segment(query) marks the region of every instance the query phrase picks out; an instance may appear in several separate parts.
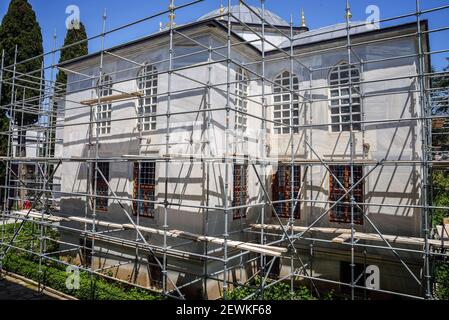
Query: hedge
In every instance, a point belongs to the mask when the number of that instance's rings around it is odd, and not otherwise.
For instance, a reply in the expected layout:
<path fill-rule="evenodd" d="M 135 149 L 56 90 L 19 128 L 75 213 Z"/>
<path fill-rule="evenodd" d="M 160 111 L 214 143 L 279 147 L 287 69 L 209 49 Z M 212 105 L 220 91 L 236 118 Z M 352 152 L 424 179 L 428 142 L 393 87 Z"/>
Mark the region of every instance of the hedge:
<path fill-rule="evenodd" d="M 66 286 L 67 274 L 65 270 L 55 265 L 42 265 L 42 273 L 40 276 L 38 263 L 20 255 L 11 253 L 5 258 L 3 268 L 8 271 L 25 277 L 32 280 L 37 281 L 42 277 L 42 283 L 46 286 L 72 296 L 81 300 L 161 300 L 163 296 L 140 289 L 131 286 L 109 282 L 103 278 L 96 276 L 92 276 L 86 272 L 80 270 L 80 289 L 69 290 Z M 96 287 L 92 291 L 92 283 Z"/>
<path fill-rule="evenodd" d="M 283 282 L 279 282 L 269 287 L 264 290 L 264 300 L 317 300 L 310 292 L 306 287 L 302 286 L 293 291 L 293 296 L 291 292 L 291 288 L 289 284 Z M 241 300 L 256 292 L 261 283 L 261 279 L 259 277 L 254 280 L 254 287 L 249 286 L 238 288 L 229 292 L 226 300 Z M 258 295 L 254 295 L 251 300 L 255 300 L 261 297 Z M 332 294 L 328 294 L 325 299 L 332 299 Z M 266 283 L 266 285 L 270 284 L 269 279 Z"/>

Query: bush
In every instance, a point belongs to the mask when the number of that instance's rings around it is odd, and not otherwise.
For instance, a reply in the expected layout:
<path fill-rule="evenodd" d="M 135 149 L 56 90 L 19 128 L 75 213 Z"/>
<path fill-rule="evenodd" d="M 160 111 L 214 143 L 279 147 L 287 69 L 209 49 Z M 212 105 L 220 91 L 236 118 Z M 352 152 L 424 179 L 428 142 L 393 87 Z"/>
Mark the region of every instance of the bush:
<path fill-rule="evenodd" d="M 306 287 L 302 286 L 296 289 L 292 294 L 290 285 L 284 282 L 280 282 L 269 287 L 264 290 L 264 300 L 316 300 L 309 291 Z M 261 284 L 261 279 L 256 277 L 253 287 L 248 286 L 240 288 L 233 290 L 228 293 L 227 300 L 242 300 L 252 294 L 255 293 Z M 250 299 L 255 300 L 259 298 L 260 294 L 257 294 Z M 267 280 L 266 285 L 273 283 L 269 280 Z"/>
<path fill-rule="evenodd" d="M 91 275 L 83 271 L 80 272 L 80 288 L 75 290 L 69 290 L 66 286 L 67 275 L 65 266 L 48 260 L 42 265 L 42 274 L 39 273 L 39 259 L 34 255 L 26 255 L 21 253 L 16 250 L 11 250 L 4 260 L 3 268 L 8 271 L 25 277 L 32 280 L 37 281 L 41 280 L 44 285 L 82 300 L 154 300 L 161 299 L 161 295 L 153 294 L 148 291 L 112 281 L 108 281 L 100 276 Z M 39 245 L 31 246 L 32 240 L 39 241 L 40 232 L 36 226 L 30 223 L 25 223 L 21 231 L 15 239 L 15 245 L 27 250 L 38 253 L 39 249 Z M 10 241 L 20 224 L 11 224 L 5 226 L 5 242 Z M 54 239 L 58 239 L 59 235 L 57 231 L 50 228 L 45 228 L 45 236 Z M 56 242 L 47 241 L 46 245 L 48 252 L 52 252 L 57 251 L 58 246 Z"/>
<path fill-rule="evenodd" d="M 38 262 L 17 254 L 10 253 L 4 260 L 4 269 L 8 271 L 25 277 L 32 280 L 37 281 L 41 278 L 43 284 L 46 286 L 77 298 L 81 300 L 161 300 L 162 296 L 130 286 L 110 282 L 98 276 L 92 276 L 86 272 L 80 271 L 80 288 L 75 290 L 71 290 L 66 287 L 67 274 L 65 269 L 61 266 L 51 262 L 42 266 L 42 274 L 39 274 Z"/>
<path fill-rule="evenodd" d="M 440 300 L 449 300 L 449 264 L 444 262 L 441 262 L 437 264 L 435 274 L 435 280 L 436 284 L 435 293 L 435 297 Z"/>

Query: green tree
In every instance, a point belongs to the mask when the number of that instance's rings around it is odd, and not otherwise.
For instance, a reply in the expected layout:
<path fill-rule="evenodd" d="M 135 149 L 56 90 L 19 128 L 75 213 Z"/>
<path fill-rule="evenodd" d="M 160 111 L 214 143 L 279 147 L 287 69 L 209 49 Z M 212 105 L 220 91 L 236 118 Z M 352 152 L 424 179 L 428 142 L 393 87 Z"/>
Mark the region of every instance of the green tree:
<path fill-rule="evenodd" d="M 41 29 L 36 19 L 36 15 L 32 7 L 27 0 L 11 0 L 9 7 L 0 27 L 0 52 L 5 49 L 5 66 L 11 66 L 14 62 L 15 51 L 16 45 L 18 49 L 17 62 L 27 61 L 16 65 L 16 74 L 19 78 L 16 81 L 15 93 L 18 101 L 21 101 L 24 96 L 27 101 L 26 107 L 30 108 L 34 106 L 39 106 L 39 95 L 43 86 L 43 82 L 40 78 L 43 59 L 43 50 Z M 4 80 L 9 83 L 3 83 L 1 102 L 1 106 L 9 105 L 11 102 L 12 89 L 10 84 L 12 76 L 12 71 L 4 71 Z M 21 112 L 19 103 L 15 116 L 16 123 L 26 125 L 35 124 L 38 120 L 38 116 L 37 112 Z M 29 74 L 24 77 L 23 74 Z"/>
<path fill-rule="evenodd" d="M 59 64 L 88 54 L 88 46 L 86 30 L 84 25 L 79 21 L 79 27 L 77 28 L 68 29 L 65 38 L 63 48 L 60 55 Z M 55 90 L 55 94 L 53 106 L 52 115 L 49 120 L 50 130 L 45 133 L 50 135 L 50 140 L 49 157 L 54 156 L 55 150 L 55 144 L 56 134 L 55 129 L 57 122 L 57 108 L 59 101 L 64 101 L 64 97 L 66 93 L 67 77 L 66 73 L 63 71 L 59 71 L 56 78 Z M 46 147 L 45 145 L 40 154 L 45 157 Z M 50 173 L 52 170 L 53 166 L 50 166 Z"/>
<path fill-rule="evenodd" d="M 19 130 L 19 145 L 24 146 L 25 144 L 26 131 L 23 126 L 34 124 L 38 121 L 38 108 L 41 98 L 41 91 L 43 87 L 43 81 L 41 78 L 41 71 L 43 60 L 43 50 L 41 29 L 36 19 L 36 15 L 31 5 L 25 0 L 11 0 L 6 14 L 4 17 L 0 26 L 0 54 L 4 49 L 5 55 L 4 64 L 5 68 L 14 64 L 15 51 L 16 45 L 18 49 L 17 62 L 23 62 L 16 65 L 16 75 L 14 93 L 11 85 L 13 73 L 10 67 L 3 71 L 3 80 L 0 101 L 0 105 L 4 107 L 0 111 L 0 124 L 2 132 L 9 131 L 9 121 L 6 116 L 6 110 L 9 105 L 16 100 L 21 101 L 25 97 L 26 103 L 18 103 L 15 108 L 14 121 L 23 128 Z M 7 151 L 7 139 L 3 134 L 0 139 L 0 149 L 1 155 L 5 155 Z M 4 184 L 5 168 L 2 162 L 0 165 L 0 183 Z M 21 156 L 26 156 L 26 149 L 22 147 L 17 150 Z M 16 99 L 12 98 L 13 93 Z M 25 105 L 26 111 L 22 106 Z"/>
<path fill-rule="evenodd" d="M 442 70 L 445 72 L 440 75 L 432 78 L 432 86 L 433 90 L 431 95 L 432 101 L 432 114 L 438 116 L 447 116 L 449 113 L 449 77 L 447 73 L 449 70 L 449 66 Z M 449 207 L 449 173 L 446 167 L 436 167 L 433 171 L 432 177 L 433 193 L 433 205 L 440 207 Z M 435 264 L 435 298 L 442 300 L 449 300 L 449 261 L 445 258 L 441 257 L 436 259 Z M 442 151 L 449 151 L 449 136 L 445 128 L 437 129 L 433 128 L 433 146 Z M 445 209 L 433 209 L 433 225 L 442 225 L 444 217 L 449 217 L 449 210 Z"/>
<path fill-rule="evenodd" d="M 432 106 L 432 115 L 437 116 L 447 116 L 449 113 L 449 107 L 448 103 L 449 99 L 449 77 L 447 73 L 449 70 L 449 66 L 444 68 L 442 73 L 431 78 L 431 85 L 433 89 L 431 93 Z M 442 151 L 449 151 L 449 135 L 444 134 L 448 129 L 434 129 L 433 141 L 433 145 L 437 147 Z M 431 72 L 435 72 L 434 68 Z M 449 61 L 449 57 L 447 60 Z"/>
<path fill-rule="evenodd" d="M 84 25 L 80 21 L 79 28 L 68 29 L 64 42 L 64 49 L 61 50 L 60 63 L 68 61 L 88 54 L 88 47 L 86 30 Z M 58 88 L 64 88 L 67 83 L 67 76 L 65 72 L 60 71 L 58 74 L 56 79 Z"/>

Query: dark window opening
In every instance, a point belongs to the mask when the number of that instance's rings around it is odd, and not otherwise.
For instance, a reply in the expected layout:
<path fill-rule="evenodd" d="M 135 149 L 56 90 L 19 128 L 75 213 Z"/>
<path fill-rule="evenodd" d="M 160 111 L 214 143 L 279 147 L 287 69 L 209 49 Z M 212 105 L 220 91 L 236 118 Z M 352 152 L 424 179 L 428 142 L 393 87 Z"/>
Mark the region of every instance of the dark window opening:
<path fill-rule="evenodd" d="M 330 191 L 329 200 L 332 205 L 346 194 L 345 188 L 348 191 L 351 187 L 351 166 L 330 166 L 331 171 L 342 185 L 343 189 L 331 174 L 330 177 Z M 334 207 L 330 212 L 330 221 L 340 223 L 351 223 L 351 203 L 350 192 L 337 204 Z M 362 182 L 353 189 L 353 193 L 356 203 L 362 203 L 364 198 L 364 183 Z M 354 205 L 354 224 L 363 224 L 363 206 Z M 363 176 L 363 166 L 354 166 L 353 173 L 353 180 L 354 184 L 361 180 Z"/>
<path fill-rule="evenodd" d="M 340 282 L 348 285 L 340 285 L 341 293 L 346 294 L 351 294 L 351 266 L 350 262 L 341 261 L 340 264 Z M 364 287 L 365 285 L 366 277 L 365 272 L 365 268 L 363 264 L 355 264 L 354 271 L 354 278 L 356 286 Z M 362 296 L 365 290 L 361 289 L 356 289 L 355 292 L 357 296 Z"/>
<path fill-rule="evenodd" d="M 301 173 L 300 166 L 293 166 L 293 194 L 292 191 L 292 166 L 290 165 L 280 164 L 276 173 L 273 177 L 272 196 L 273 202 L 275 202 L 274 206 L 276 211 L 280 217 L 286 218 L 290 217 L 294 206 L 294 211 L 293 215 L 295 219 L 300 219 L 300 208 L 299 195 L 301 183 Z M 294 200 L 298 199 L 298 202 L 292 202 L 292 198 Z M 282 202 L 275 203 L 280 200 Z M 274 211 L 272 216 L 275 216 Z"/>
<path fill-rule="evenodd" d="M 155 176 L 156 162 L 142 162 L 140 163 L 134 163 L 134 199 L 140 200 L 142 201 L 134 201 L 133 206 L 134 210 L 134 214 L 144 217 L 148 217 L 153 218 L 155 215 L 155 203 L 145 202 L 143 201 L 155 201 L 155 189 L 156 183 Z"/>
<path fill-rule="evenodd" d="M 162 270 L 160 266 L 157 262 L 157 258 L 153 255 L 149 255 L 148 258 L 148 272 L 151 286 L 158 288 L 162 287 L 163 283 L 163 275 Z"/>
<path fill-rule="evenodd" d="M 98 165 L 98 170 L 95 170 L 95 174 L 93 176 L 92 186 L 95 187 L 95 181 L 96 183 L 96 189 L 95 195 L 97 196 L 96 201 L 96 210 L 99 211 L 106 212 L 108 209 L 108 201 L 109 189 L 108 184 L 110 178 L 109 177 L 110 164 L 107 162 L 99 162 Z M 108 180 L 108 182 L 104 180 L 103 176 Z M 101 171 L 101 174 L 97 171 Z"/>
<path fill-rule="evenodd" d="M 92 240 L 84 238 L 80 238 L 80 242 L 79 240 L 80 245 L 81 257 L 80 256 L 81 264 L 86 267 L 90 267 L 92 262 Z"/>
<path fill-rule="evenodd" d="M 8 202 L 9 210 L 16 209 L 18 209 L 18 203 L 17 199 L 19 198 L 19 192 L 18 187 L 20 186 L 19 179 L 19 166 L 16 164 L 11 164 L 11 169 L 12 173 L 10 173 L 10 179 L 9 183 L 11 187 L 11 189 L 9 189 L 9 200 Z"/>
<path fill-rule="evenodd" d="M 239 206 L 243 206 L 247 204 L 248 196 L 248 165 L 242 165 L 234 164 L 233 183 L 233 199 L 232 206 L 236 207 Z M 247 208 L 242 208 L 234 210 L 234 219 L 246 218 L 247 214 Z"/>
<path fill-rule="evenodd" d="M 269 261 L 266 266 L 266 272 L 270 271 L 268 276 L 269 278 L 274 280 L 278 280 L 280 276 L 280 258 L 277 258 L 273 257 L 272 260 Z M 271 263 L 273 263 L 271 270 L 269 270 Z M 273 261 L 274 259 L 274 263 Z"/>

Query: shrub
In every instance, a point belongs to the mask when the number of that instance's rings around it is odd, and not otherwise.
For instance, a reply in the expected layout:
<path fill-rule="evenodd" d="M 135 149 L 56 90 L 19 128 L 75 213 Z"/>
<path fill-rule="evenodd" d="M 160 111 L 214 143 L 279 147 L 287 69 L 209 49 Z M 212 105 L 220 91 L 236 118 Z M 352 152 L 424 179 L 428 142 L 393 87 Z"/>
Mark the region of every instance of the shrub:
<path fill-rule="evenodd" d="M 269 287 L 264 290 L 264 300 L 315 300 L 315 299 L 310 292 L 306 287 L 302 286 L 293 291 L 293 296 L 292 294 L 290 285 L 284 282 L 279 282 Z M 256 278 L 254 282 L 252 287 L 249 286 L 238 288 L 229 292 L 227 298 L 229 300 L 242 300 L 252 294 L 255 293 L 261 284 L 261 278 Z M 250 300 L 255 300 L 259 298 L 261 294 L 256 294 Z M 266 285 L 267 285 L 273 282 L 267 279 Z"/>
<path fill-rule="evenodd" d="M 441 262 L 437 264 L 435 274 L 435 280 L 436 284 L 435 293 L 435 297 L 440 300 L 449 300 L 449 264 L 444 262 Z"/>
<path fill-rule="evenodd" d="M 41 280 L 44 285 L 82 300 L 161 300 L 161 296 L 150 292 L 127 285 L 110 282 L 98 276 L 92 276 L 86 272 L 80 271 L 80 288 L 75 290 L 71 290 L 66 287 L 66 281 L 67 277 L 66 270 L 60 265 L 49 262 L 42 266 L 42 274 L 39 274 L 39 269 L 37 261 L 15 253 L 9 253 L 4 261 L 4 269 L 13 273 L 18 274 L 32 280 L 37 281 Z"/>

